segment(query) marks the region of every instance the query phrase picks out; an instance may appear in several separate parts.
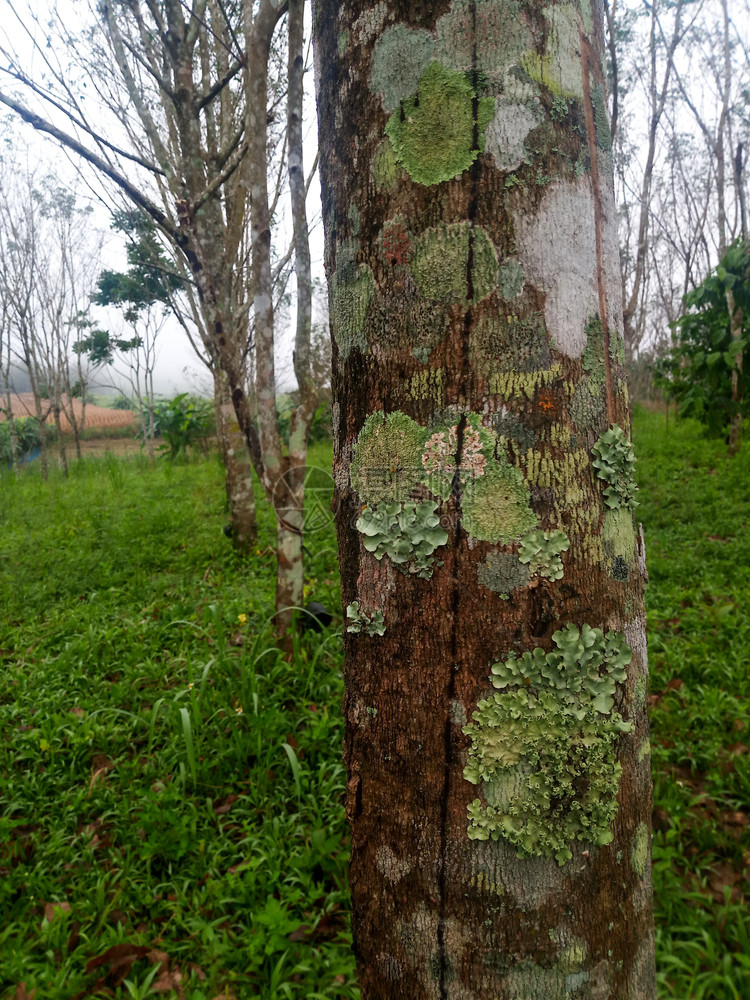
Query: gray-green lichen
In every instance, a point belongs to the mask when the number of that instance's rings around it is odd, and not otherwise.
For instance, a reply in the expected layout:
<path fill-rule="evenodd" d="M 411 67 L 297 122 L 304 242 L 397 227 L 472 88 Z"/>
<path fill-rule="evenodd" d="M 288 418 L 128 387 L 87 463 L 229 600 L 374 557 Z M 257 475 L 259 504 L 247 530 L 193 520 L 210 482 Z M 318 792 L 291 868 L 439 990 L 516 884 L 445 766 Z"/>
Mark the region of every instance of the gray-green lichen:
<path fill-rule="evenodd" d="M 494 246 L 485 230 L 468 222 L 451 224 L 425 230 L 416 240 L 412 271 L 422 294 L 427 298 L 438 301 L 453 301 L 466 302 L 468 298 L 468 286 L 467 277 L 471 251 L 473 292 L 472 301 L 475 305 L 488 296 L 497 285 L 498 263 Z"/>
<path fill-rule="evenodd" d="M 400 103 L 411 97 L 417 90 L 421 76 L 432 60 L 435 43 L 430 33 L 421 29 L 412 29 L 402 23 L 386 29 L 378 39 L 373 52 L 370 82 L 372 91 L 381 95 L 385 111 L 391 112 L 398 108 Z"/>
<path fill-rule="evenodd" d="M 609 119 L 603 87 L 601 83 L 597 83 L 591 90 L 591 97 L 593 109 L 597 146 L 606 153 L 612 152 L 612 138 L 610 128 Z"/>
<path fill-rule="evenodd" d="M 480 71 L 492 77 L 497 77 L 509 66 L 518 61 L 530 45 L 531 37 L 521 6 L 516 0 L 454 0 L 448 12 L 437 20 L 437 57 L 453 70 L 468 72 L 478 67 Z"/>
<path fill-rule="evenodd" d="M 541 313 L 537 312 L 522 316 L 512 313 L 501 313 L 494 311 L 481 316 L 470 333 L 470 349 L 472 360 L 477 370 L 486 377 L 491 378 L 504 372 L 529 373 L 547 369 L 551 362 L 550 347 Z"/>
<path fill-rule="evenodd" d="M 365 507 L 356 523 L 357 530 L 364 535 L 363 543 L 366 550 L 373 553 L 378 561 L 387 555 L 393 564 L 403 571 L 428 580 L 433 574 L 435 550 L 448 540 L 447 532 L 440 526 L 440 520 L 436 513 L 437 504 L 433 501 L 425 501 L 417 504 L 396 502 L 380 504 L 374 507 Z"/>
<path fill-rule="evenodd" d="M 645 877 L 650 851 L 650 836 L 648 828 L 644 822 L 637 827 L 631 850 L 631 865 L 636 874 L 641 877 Z"/>
<path fill-rule="evenodd" d="M 564 570 L 560 553 L 567 551 L 570 546 L 570 542 L 565 532 L 555 529 L 549 532 L 537 528 L 522 538 L 519 549 L 519 558 L 522 563 L 527 564 L 531 575 L 536 575 L 553 581 L 562 579 Z"/>
<path fill-rule="evenodd" d="M 604 502 L 609 509 L 625 508 L 632 511 L 638 504 L 634 496 L 638 489 L 635 483 L 634 475 L 635 457 L 632 445 L 619 425 L 614 425 L 601 435 L 592 450 L 595 456 L 592 462 L 599 478 L 607 484 L 604 490 Z"/>
<path fill-rule="evenodd" d="M 505 552 L 490 552 L 482 563 L 477 565 L 477 574 L 479 582 L 488 589 L 498 594 L 504 599 L 508 599 L 514 590 L 528 585 L 530 578 L 529 567 L 521 562 L 516 554 Z"/>
<path fill-rule="evenodd" d="M 375 290 L 373 275 L 368 266 L 356 264 L 357 242 L 348 240 L 342 242 L 337 249 L 336 267 L 331 284 L 332 327 L 342 359 L 346 358 L 353 348 L 357 348 L 364 352 L 368 348 L 365 330 L 365 324 Z"/>
<path fill-rule="evenodd" d="M 504 300 L 509 301 L 517 297 L 523 289 L 524 281 L 523 269 L 518 261 L 512 258 L 506 260 L 499 266 L 498 273 L 498 289 L 501 296 Z"/>
<path fill-rule="evenodd" d="M 538 126 L 543 119 L 543 114 L 540 103 L 536 100 L 527 104 L 497 99 L 495 113 L 486 130 L 486 150 L 493 158 L 499 170 L 503 172 L 515 171 L 527 158 L 525 141 L 530 132 Z"/>
<path fill-rule="evenodd" d="M 350 467 L 350 475 L 352 486 L 365 504 L 375 504 L 385 501 L 399 501 L 408 498 L 413 489 L 420 484 L 422 476 L 421 458 L 428 432 L 400 410 L 389 414 L 374 412 L 367 417 L 356 442 Z"/>
<path fill-rule="evenodd" d="M 632 729 L 612 707 L 615 684 L 624 681 L 631 654 L 623 635 L 570 624 L 552 635 L 557 649 L 546 654 L 540 647 L 492 666 L 492 683 L 499 691 L 478 704 L 472 723 L 463 730 L 473 739 L 464 778 L 483 787 L 487 804 L 476 798 L 469 807 L 469 838 L 477 840 L 504 839 L 516 847 L 519 857 L 534 855 L 554 856 L 560 865 L 571 858 L 570 842 L 577 840 L 600 845 L 611 843 L 621 769 L 615 746 L 621 734 Z"/>
<path fill-rule="evenodd" d="M 467 170 L 484 147 L 484 131 L 494 113 L 494 99 L 477 96 L 470 82 L 464 74 L 453 71 L 433 60 L 420 76 L 416 94 L 402 101 L 386 125 L 386 133 L 391 140 L 398 161 L 416 182 L 428 186 L 452 179 Z M 478 148 L 474 146 L 476 105 L 476 131 L 479 137 Z"/>
<path fill-rule="evenodd" d="M 376 635 L 381 636 L 385 633 L 384 617 L 382 611 L 376 610 L 369 614 L 360 610 L 358 601 L 354 601 L 347 606 L 346 613 L 347 619 L 350 623 L 347 628 L 347 632 L 352 633 L 358 633 L 363 632 L 368 635 L 372 636 Z"/>
<path fill-rule="evenodd" d="M 487 464 L 483 477 L 468 481 L 464 488 L 462 496 L 462 523 L 469 536 L 479 540 L 505 544 L 516 540 L 536 526 L 537 520 L 530 507 L 529 490 L 522 473 L 502 455 Z"/>

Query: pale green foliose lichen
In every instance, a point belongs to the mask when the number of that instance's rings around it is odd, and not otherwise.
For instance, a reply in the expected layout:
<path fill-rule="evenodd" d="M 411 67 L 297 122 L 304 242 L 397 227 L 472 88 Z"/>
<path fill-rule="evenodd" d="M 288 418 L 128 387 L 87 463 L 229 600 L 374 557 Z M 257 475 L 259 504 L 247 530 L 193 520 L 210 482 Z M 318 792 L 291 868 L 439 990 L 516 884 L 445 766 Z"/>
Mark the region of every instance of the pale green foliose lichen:
<path fill-rule="evenodd" d="M 446 543 L 449 534 L 441 527 L 439 517 L 435 512 L 438 505 L 432 500 L 418 504 L 397 502 L 380 504 L 373 508 L 365 507 L 356 523 L 357 530 L 364 535 L 363 544 L 366 550 L 374 554 L 378 561 L 387 555 L 393 564 L 403 571 L 428 580 L 433 574 L 435 550 Z"/>
<path fill-rule="evenodd" d="M 634 497 L 638 489 L 635 483 L 634 474 L 635 457 L 633 448 L 620 426 L 614 425 L 601 435 L 592 450 L 595 456 L 592 464 L 597 471 L 597 476 L 607 484 L 604 493 L 604 502 L 609 509 L 625 508 L 631 510 L 639 504 Z"/>
<path fill-rule="evenodd" d="M 554 856 L 561 865 L 571 858 L 570 842 L 577 840 L 604 846 L 613 840 L 611 825 L 617 810 L 617 794 L 621 772 L 616 745 L 621 734 L 634 728 L 612 709 L 615 684 L 624 680 L 631 652 L 623 636 L 584 625 L 580 630 L 571 624 L 552 635 L 557 649 L 547 654 L 541 647 L 492 666 L 492 681 L 498 692 L 478 704 L 472 723 L 463 730 L 473 739 L 464 778 L 482 786 L 487 804 L 476 798 L 468 808 L 470 840 L 504 839 L 515 846 L 520 857 L 535 855 Z"/>
<path fill-rule="evenodd" d="M 565 532 L 557 529 L 547 532 L 538 528 L 522 538 L 519 549 L 519 558 L 522 563 L 528 564 L 530 573 L 553 581 L 562 579 L 564 573 L 561 554 L 569 549 L 570 542 Z"/>
<path fill-rule="evenodd" d="M 427 229 L 416 240 L 412 271 L 422 294 L 427 298 L 438 301 L 468 301 L 468 288 L 467 275 L 471 253 L 472 269 L 473 303 L 477 304 L 489 295 L 496 286 L 498 278 L 498 262 L 495 249 L 486 231 L 482 227 L 465 222 Z"/>
<path fill-rule="evenodd" d="M 347 618 L 350 623 L 347 628 L 347 632 L 352 633 L 358 633 L 363 632 L 368 635 L 372 636 L 376 635 L 381 636 L 385 633 L 384 617 L 382 611 L 376 610 L 370 614 L 360 610 L 358 601 L 354 601 L 347 606 L 346 613 Z"/>
<path fill-rule="evenodd" d="M 431 61 L 420 77 L 414 96 L 400 102 L 386 126 L 386 133 L 391 140 L 398 161 L 416 182 L 428 186 L 452 179 L 469 168 L 483 148 L 483 133 L 494 112 L 494 99 L 484 97 L 478 98 L 470 82 L 463 73 L 452 71 L 436 61 Z M 479 148 L 475 148 L 475 106 Z"/>
<path fill-rule="evenodd" d="M 400 410 L 389 414 L 374 412 L 367 417 L 355 444 L 350 470 L 351 485 L 366 504 L 375 504 L 385 501 L 398 501 L 407 499 L 414 488 L 420 484 L 423 473 L 421 458 L 428 432 Z"/>

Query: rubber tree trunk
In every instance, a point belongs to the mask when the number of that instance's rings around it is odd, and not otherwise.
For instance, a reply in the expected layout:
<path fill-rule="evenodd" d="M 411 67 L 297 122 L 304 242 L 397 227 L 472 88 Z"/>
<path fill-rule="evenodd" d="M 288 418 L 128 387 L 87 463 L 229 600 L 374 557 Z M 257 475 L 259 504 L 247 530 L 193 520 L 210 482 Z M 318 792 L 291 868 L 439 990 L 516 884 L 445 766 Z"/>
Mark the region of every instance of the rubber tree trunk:
<path fill-rule="evenodd" d="M 250 457 L 232 401 L 227 377 L 223 369 L 215 368 L 214 373 L 218 437 L 225 470 L 225 481 L 227 501 L 230 513 L 232 543 L 239 552 L 247 554 L 257 538 L 257 520 Z"/>
<path fill-rule="evenodd" d="M 634 517 L 635 502 L 600 11 L 588 3 L 521 4 L 515 0 L 440 0 L 432 4 L 316 1 L 314 12 L 323 205 L 333 349 L 334 468 L 342 585 L 347 617 L 345 702 L 354 940 L 363 1000 L 655 1000 L 650 861 L 650 786 L 643 590 L 646 560 Z"/>

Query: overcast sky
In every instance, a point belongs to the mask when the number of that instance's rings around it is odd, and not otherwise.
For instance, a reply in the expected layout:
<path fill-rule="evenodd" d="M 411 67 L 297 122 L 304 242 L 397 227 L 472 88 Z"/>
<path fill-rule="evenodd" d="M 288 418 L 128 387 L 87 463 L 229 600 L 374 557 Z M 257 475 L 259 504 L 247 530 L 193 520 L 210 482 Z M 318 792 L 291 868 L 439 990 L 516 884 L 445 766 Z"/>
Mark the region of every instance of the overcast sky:
<path fill-rule="evenodd" d="M 117 195 L 113 200 L 93 169 L 83 165 L 54 141 L 38 132 L 10 113 L 1 116 L 9 125 L 11 132 L 29 146 L 32 157 L 38 161 L 41 173 L 49 170 L 82 193 L 81 200 L 92 204 L 92 225 L 104 235 L 101 267 L 123 270 L 127 264 L 123 242 L 118 235 L 110 231 L 110 209 L 123 204 Z M 158 358 L 155 373 L 155 387 L 158 394 L 169 395 L 184 391 L 212 393 L 211 381 L 205 366 L 198 358 L 177 321 L 168 320 L 159 336 Z M 0 20 L 0 38 L 5 48 L 18 53 L 24 69 L 29 72 L 40 64 L 28 34 L 10 14 L 8 3 L 0 0 L 0 9 L 5 8 Z M 276 357 L 277 384 L 282 391 L 295 387 L 292 364 L 294 304 L 289 315 L 279 317 Z M 317 175 L 310 186 L 308 208 L 313 276 L 323 282 L 323 236 L 320 218 L 320 190 Z M 311 67 L 306 79 L 305 102 L 305 166 L 308 171 L 314 161 L 317 143 L 317 127 L 315 122 L 313 73 Z M 59 0 L 57 8 L 69 31 L 77 23 L 83 25 L 88 5 L 77 0 Z M 98 310 L 93 306 L 97 322 L 115 330 L 120 318 L 115 310 Z M 286 218 L 282 217 L 279 233 L 284 242 L 292 237 Z M 46 3 L 32 3 L 28 5 L 42 17 Z M 25 19 L 25 27 L 38 36 L 39 30 L 30 19 Z M 306 37 L 310 33 L 309 11 L 306 7 Z M 55 120 L 50 109 L 39 109 L 51 120 Z M 70 130 L 63 119 L 55 122 L 66 131 Z M 0 78 L 0 85 L 8 89 L 8 78 Z M 19 87 L 18 91 L 25 103 L 31 103 Z M 22 3 L 12 4 L 19 12 L 26 6 Z M 294 294 L 294 277 L 287 290 Z"/>

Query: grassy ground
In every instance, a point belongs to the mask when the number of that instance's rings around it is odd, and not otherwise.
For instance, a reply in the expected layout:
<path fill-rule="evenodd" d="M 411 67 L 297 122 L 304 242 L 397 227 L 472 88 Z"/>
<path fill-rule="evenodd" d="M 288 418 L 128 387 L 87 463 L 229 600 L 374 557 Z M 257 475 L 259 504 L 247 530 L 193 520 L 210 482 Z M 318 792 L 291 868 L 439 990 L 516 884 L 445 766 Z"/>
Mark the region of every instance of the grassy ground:
<path fill-rule="evenodd" d="M 0 478 L 0 938 L 0 997 L 64 1000 L 97 996 L 184 996 L 186 1000 L 356 997 L 348 938 L 340 708 L 340 619 L 326 635 L 302 637 L 290 663 L 274 649 L 268 626 L 273 588 L 272 522 L 262 510 L 259 551 L 247 566 L 238 566 L 223 536 L 222 472 L 214 460 L 150 469 L 143 459 L 106 456 L 81 462 L 67 484 L 55 473 L 46 487 L 30 469 L 18 480 Z M 655 860 L 660 998 L 727 1000 L 750 997 L 750 921 L 746 912 L 750 794 L 748 694 L 750 448 L 730 463 L 721 445 L 705 443 L 691 424 L 664 432 L 664 416 L 639 414 L 636 435 L 651 578 L 649 597 L 656 811 Z M 333 531 L 328 527 L 308 538 L 310 595 L 339 610 Z M 331 456 L 323 447 L 315 457 L 324 466 Z"/>

